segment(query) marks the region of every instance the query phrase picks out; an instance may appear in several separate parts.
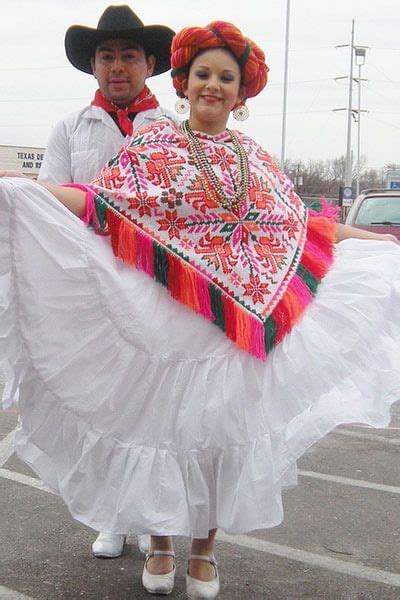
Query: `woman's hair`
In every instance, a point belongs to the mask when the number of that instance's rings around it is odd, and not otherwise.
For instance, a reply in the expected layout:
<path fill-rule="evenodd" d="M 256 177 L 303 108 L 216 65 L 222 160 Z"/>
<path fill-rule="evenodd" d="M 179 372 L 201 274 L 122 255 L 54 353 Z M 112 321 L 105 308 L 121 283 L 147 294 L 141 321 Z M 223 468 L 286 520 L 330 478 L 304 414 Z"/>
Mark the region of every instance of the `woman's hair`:
<path fill-rule="evenodd" d="M 241 83 L 245 89 L 244 99 L 256 96 L 267 84 L 269 69 L 265 61 L 264 52 L 253 42 L 244 36 L 238 28 L 228 22 L 220 21 L 215 21 L 204 27 L 187 27 L 177 33 L 173 39 L 171 49 L 171 62 L 173 82 L 177 95 L 183 97 L 183 85 L 188 76 L 189 68 L 194 58 L 201 52 L 209 49 L 226 48 L 236 59 L 241 70 Z"/>

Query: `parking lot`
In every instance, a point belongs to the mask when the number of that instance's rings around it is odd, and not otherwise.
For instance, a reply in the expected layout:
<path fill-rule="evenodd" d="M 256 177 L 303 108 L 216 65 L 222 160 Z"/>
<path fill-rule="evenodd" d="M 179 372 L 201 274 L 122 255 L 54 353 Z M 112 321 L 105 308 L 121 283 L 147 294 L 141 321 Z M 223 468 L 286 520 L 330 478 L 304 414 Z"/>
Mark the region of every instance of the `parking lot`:
<path fill-rule="evenodd" d="M 216 549 L 221 578 L 221 599 L 381 599 L 394 600 L 400 598 L 400 403 L 396 404 L 390 429 L 376 430 L 359 426 L 348 426 L 335 430 L 299 462 L 299 486 L 285 494 L 285 522 L 272 530 L 231 537 L 220 534 Z M 134 539 L 130 539 L 123 556 L 114 560 L 101 560 L 91 557 L 90 546 L 96 533 L 72 520 L 60 499 L 46 489 L 31 471 L 14 456 L 12 448 L 12 433 L 17 423 L 17 413 L 12 410 L 0 412 L 0 489 L 1 527 L 0 598 L 53 600 L 82 598 L 89 599 L 141 599 L 150 597 L 141 587 L 140 578 L 143 561 Z M 176 542 L 177 558 L 177 574 L 175 588 L 170 598 L 185 598 L 184 576 L 187 540 L 180 538 Z"/>

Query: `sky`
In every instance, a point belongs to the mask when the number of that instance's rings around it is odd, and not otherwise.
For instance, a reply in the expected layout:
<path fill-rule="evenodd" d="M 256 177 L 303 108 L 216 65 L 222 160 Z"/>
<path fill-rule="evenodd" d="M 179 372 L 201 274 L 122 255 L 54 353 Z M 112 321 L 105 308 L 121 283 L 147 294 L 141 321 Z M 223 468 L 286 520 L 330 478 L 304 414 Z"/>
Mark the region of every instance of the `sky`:
<path fill-rule="evenodd" d="M 381 168 L 390 163 L 400 163 L 400 5 L 396 0 L 291 0 L 286 137 L 285 156 L 293 161 L 326 160 L 346 154 L 347 137 L 347 112 L 333 109 L 347 108 L 350 65 L 351 20 L 355 19 L 355 45 L 368 46 L 365 64 L 362 68 L 361 103 L 361 117 L 361 152 L 368 168 Z M 73 24 L 95 27 L 108 2 L 99 0 L 2 0 L 0 27 L 1 50 L 0 57 L 0 145 L 44 147 L 55 123 L 65 115 L 90 103 L 97 85 L 94 78 L 75 69 L 67 60 L 64 49 L 65 30 Z M 229 124 L 252 136 L 277 158 L 281 156 L 286 0 L 138 0 L 129 4 L 146 25 L 164 24 L 176 30 L 189 25 L 205 25 L 214 20 L 220 19 L 232 22 L 265 51 L 270 69 L 268 85 L 258 98 L 248 100 L 249 120 L 239 124 L 232 120 Z M 164 107 L 173 110 L 176 99 L 168 73 L 149 79 L 149 85 Z M 357 123 L 352 124 L 352 147 L 355 157 L 357 152 Z M 354 82 L 353 109 L 358 105 L 358 85 Z"/>

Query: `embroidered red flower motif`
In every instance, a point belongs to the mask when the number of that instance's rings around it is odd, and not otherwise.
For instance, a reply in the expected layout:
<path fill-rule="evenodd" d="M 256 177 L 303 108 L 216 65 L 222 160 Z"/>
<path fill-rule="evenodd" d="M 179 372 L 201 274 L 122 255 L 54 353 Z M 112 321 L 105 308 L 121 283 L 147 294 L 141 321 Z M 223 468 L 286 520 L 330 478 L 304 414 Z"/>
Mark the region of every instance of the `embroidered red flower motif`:
<path fill-rule="evenodd" d="M 265 294 L 269 293 L 269 289 L 267 284 L 261 282 L 258 274 L 254 275 L 250 274 L 250 283 L 246 284 L 243 284 L 244 290 L 245 288 L 244 296 L 251 296 L 254 305 L 258 302 L 263 303 Z"/>
<path fill-rule="evenodd" d="M 159 231 L 168 231 L 169 239 L 173 239 L 175 237 L 180 239 L 180 230 L 186 230 L 186 217 L 178 217 L 176 210 L 170 211 L 165 211 L 166 218 L 156 221 L 160 224 Z"/>
<path fill-rule="evenodd" d="M 182 204 L 183 193 L 174 189 L 175 188 L 171 188 L 162 192 L 160 198 L 162 203 L 167 205 L 169 209 L 173 209 L 177 206 L 181 206 Z"/>
<path fill-rule="evenodd" d="M 229 153 L 223 148 L 216 148 L 214 152 L 209 154 L 209 160 L 212 164 L 216 164 L 220 167 L 222 171 L 231 171 L 230 166 L 236 164 L 236 161 L 233 155 Z"/>
<path fill-rule="evenodd" d="M 145 215 L 151 216 L 152 210 L 157 207 L 157 196 L 150 196 L 145 192 L 140 192 L 135 196 L 129 198 L 129 206 L 131 209 L 138 210 L 140 218 Z"/>
<path fill-rule="evenodd" d="M 119 166 L 114 166 L 110 167 L 104 167 L 101 172 L 99 177 L 93 181 L 93 184 L 102 187 L 109 189 L 118 189 L 122 187 L 124 183 L 124 175 L 120 170 Z"/>
<path fill-rule="evenodd" d="M 289 241 L 290 239 L 294 239 L 296 238 L 296 234 L 299 230 L 299 222 L 294 218 L 293 214 L 290 214 L 283 222 L 283 229 L 288 235 Z"/>

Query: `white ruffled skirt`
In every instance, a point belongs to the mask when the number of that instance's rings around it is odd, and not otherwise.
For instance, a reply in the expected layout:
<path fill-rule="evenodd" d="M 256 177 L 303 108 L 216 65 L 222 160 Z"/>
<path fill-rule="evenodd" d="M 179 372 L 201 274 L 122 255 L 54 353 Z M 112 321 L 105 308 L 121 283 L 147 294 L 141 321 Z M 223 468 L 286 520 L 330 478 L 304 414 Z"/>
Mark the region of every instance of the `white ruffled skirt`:
<path fill-rule="evenodd" d="M 73 517 L 97 530 L 118 533 L 150 533 L 206 537 L 210 528 L 218 527 L 230 534 L 275 526 L 283 520 L 281 489 L 296 482 L 296 461 L 308 448 L 340 423 L 360 422 L 381 428 L 389 423 L 391 403 L 400 399 L 400 248 L 393 243 L 349 240 L 338 245 L 335 264 L 320 286 L 316 299 L 290 335 L 269 355 L 266 364 L 237 349 L 218 328 L 171 299 L 164 287 L 114 258 L 108 239 L 93 234 L 49 193 L 26 179 L 0 179 L 0 356 L 6 377 L 5 402 L 18 404 L 21 422 L 16 438 L 16 450 L 46 484 L 61 495 Z"/>

